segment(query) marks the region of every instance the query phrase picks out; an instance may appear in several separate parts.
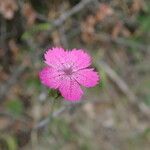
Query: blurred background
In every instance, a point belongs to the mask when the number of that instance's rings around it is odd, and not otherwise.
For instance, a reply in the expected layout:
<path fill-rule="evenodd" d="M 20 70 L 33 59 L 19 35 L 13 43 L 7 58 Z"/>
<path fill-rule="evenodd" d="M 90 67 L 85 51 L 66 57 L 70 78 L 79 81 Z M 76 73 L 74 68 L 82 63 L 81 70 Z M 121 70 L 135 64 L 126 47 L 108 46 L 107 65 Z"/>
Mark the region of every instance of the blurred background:
<path fill-rule="evenodd" d="M 0 0 L 0 150 L 83 150 L 150 150 L 150 49 L 150 0 Z M 58 93 L 43 86 L 38 79 L 38 72 L 44 65 L 43 58 L 43 54 L 47 48 L 54 46 L 61 46 L 67 49 L 78 48 L 84 49 L 93 56 L 93 65 L 101 76 L 101 82 L 96 87 L 88 89 L 84 89 L 85 93 L 81 102 L 73 105 L 68 103 L 61 98 Z"/>

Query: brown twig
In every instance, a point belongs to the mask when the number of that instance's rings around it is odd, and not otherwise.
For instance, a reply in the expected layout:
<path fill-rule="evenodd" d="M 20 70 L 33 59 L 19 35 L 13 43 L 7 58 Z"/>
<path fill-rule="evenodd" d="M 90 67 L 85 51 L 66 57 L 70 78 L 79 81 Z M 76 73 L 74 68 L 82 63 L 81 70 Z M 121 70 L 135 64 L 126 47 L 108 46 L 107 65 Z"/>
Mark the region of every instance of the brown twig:
<path fill-rule="evenodd" d="M 122 93 L 126 95 L 131 102 L 135 102 L 137 98 L 136 97 L 135 95 L 131 90 L 124 80 L 110 67 L 106 62 L 102 61 L 101 60 L 99 64 L 100 68 L 102 68 L 112 81 L 118 86 Z"/>
<path fill-rule="evenodd" d="M 86 99 L 88 98 L 84 98 L 84 100 L 79 101 L 81 102 L 74 103 L 70 103 L 64 104 L 66 105 L 59 108 L 59 109 L 53 112 L 50 116 L 51 117 L 46 117 L 46 118 L 38 122 L 33 128 L 33 130 L 37 130 L 41 129 L 45 127 L 51 122 L 52 118 L 55 118 L 59 116 L 65 112 L 69 112 L 68 111 L 73 109 L 77 107 L 80 107 L 87 103 L 92 103 L 92 104 L 96 103 L 94 104 L 101 103 L 108 103 L 104 100 L 94 99 L 91 100 L 93 101 Z"/>
<path fill-rule="evenodd" d="M 75 14 L 82 10 L 85 6 L 91 2 L 95 2 L 92 0 L 82 0 L 79 4 L 75 5 L 72 9 L 65 12 L 57 19 L 53 21 L 55 22 L 51 23 L 56 27 L 57 27 L 63 24 L 65 20 L 66 20 Z"/>
<path fill-rule="evenodd" d="M 114 82 L 121 91 L 128 99 L 130 104 L 134 105 L 140 112 L 149 118 L 150 112 L 149 110 L 144 108 L 145 107 L 146 107 L 143 102 L 138 101 L 138 97 L 134 94 L 125 81 L 110 67 L 106 62 L 102 61 L 97 61 L 96 65 L 100 67 L 98 68 L 102 68 L 110 79 Z"/>
<path fill-rule="evenodd" d="M 50 123 L 51 119 L 58 116 L 67 110 L 69 108 L 66 106 L 64 106 L 58 109 L 58 110 L 53 112 L 51 115 L 51 117 L 48 117 L 44 119 L 41 121 L 36 125 L 35 126 L 33 129 L 34 130 L 38 130 L 44 127 L 49 123 Z"/>

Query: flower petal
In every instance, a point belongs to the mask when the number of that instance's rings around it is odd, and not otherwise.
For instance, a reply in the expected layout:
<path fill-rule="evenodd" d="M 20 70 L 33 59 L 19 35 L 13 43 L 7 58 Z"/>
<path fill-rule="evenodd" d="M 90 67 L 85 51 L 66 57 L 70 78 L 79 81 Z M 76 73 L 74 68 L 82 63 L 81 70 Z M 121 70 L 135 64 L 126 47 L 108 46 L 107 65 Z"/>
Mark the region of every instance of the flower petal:
<path fill-rule="evenodd" d="M 77 70 L 85 68 L 91 65 L 91 58 L 87 53 L 82 50 L 73 49 L 73 50 L 68 52 L 68 58 L 70 62 L 72 62 L 73 69 L 76 71 Z"/>
<path fill-rule="evenodd" d="M 42 83 L 47 86 L 51 88 L 56 88 L 54 89 L 58 88 L 58 87 L 60 84 L 60 76 L 61 74 L 51 67 L 45 67 L 44 70 L 43 68 L 39 74 L 39 77 Z"/>
<path fill-rule="evenodd" d="M 69 78 L 61 81 L 61 85 L 60 85 L 59 89 L 62 95 L 65 99 L 69 101 L 75 101 L 73 102 L 78 101 L 80 100 L 82 95 L 83 95 L 83 91 L 81 90 L 80 86 L 76 81 Z"/>
<path fill-rule="evenodd" d="M 86 87 L 92 87 L 96 85 L 97 83 L 98 85 L 99 77 L 99 76 L 97 72 L 93 71 L 95 69 L 89 68 L 91 69 L 86 69 L 78 70 L 78 71 L 74 73 L 73 78 L 80 84 Z"/>
<path fill-rule="evenodd" d="M 45 63 L 52 67 L 57 69 L 61 69 L 62 68 L 64 63 L 66 60 L 65 61 L 66 53 L 63 48 L 51 48 L 53 49 L 49 49 L 44 55 L 45 59 Z"/>

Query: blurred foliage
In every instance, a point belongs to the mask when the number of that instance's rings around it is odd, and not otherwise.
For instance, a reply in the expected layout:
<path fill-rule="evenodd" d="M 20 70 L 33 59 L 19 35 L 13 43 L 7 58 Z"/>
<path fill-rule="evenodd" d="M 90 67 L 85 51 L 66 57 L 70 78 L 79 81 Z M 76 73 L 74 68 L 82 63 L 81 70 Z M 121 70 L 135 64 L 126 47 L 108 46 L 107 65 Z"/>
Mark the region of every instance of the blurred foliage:
<path fill-rule="evenodd" d="M 115 150 L 119 149 L 124 150 L 149 150 L 150 136 L 149 120 L 150 104 L 150 68 L 149 70 L 150 62 L 149 46 L 150 33 L 149 29 L 150 25 L 150 4 L 149 0 L 126 0 L 122 1 L 110 0 L 91 0 L 88 4 L 86 0 L 26 0 L 0 0 L 0 82 L 3 84 L 0 92 L 0 99 L 2 97 L 0 108 L 0 150 L 29 150 L 33 149 L 44 150 L 54 149 L 69 150 Z M 49 89 L 41 84 L 38 77 L 38 71 L 43 67 L 43 54 L 47 47 L 62 46 L 67 49 L 74 48 L 81 48 L 86 49 L 88 53 L 92 55 L 95 69 L 100 73 L 101 81 L 95 88 L 84 89 L 83 104 L 66 110 L 58 116 L 53 118 L 48 126 L 37 131 L 31 129 L 41 120 L 48 117 L 51 112 L 58 110 L 68 102 L 62 100 L 60 93 L 57 90 Z M 127 86 L 124 91 L 117 85 L 104 68 L 100 64 L 100 60 L 104 61 L 120 78 Z M 142 112 L 138 110 L 134 104 L 130 101 L 127 90 L 137 97 L 136 104 L 140 106 Z M 56 20 L 62 22 L 62 24 L 55 26 Z M 21 72 L 20 67 L 24 68 Z"/>
<path fill-rule="evenodd" d="M 14 115 L 21 115 L 23 113 L 24 109 L 23 104 L 20 100 L 16 99 L 15 100 L 11 100 L 6 103 L 6 109 L 11 113 Z"/>
<path fill-rule="evenodd" d="M 37 89 L 36 90 L 36 91 L 40 91 L 42 86 L 37 76 L 37 79 L 35 76 L 34 78 L 32 77 L 30 78 L 28 78 L 26 82 L 27 86 L 31 87 L 32 89 L 32 87 Z"/>
<path fill-rule="evenodd" d="M 59 134 L 60 138 L 61 138 L 66 141 L 71 141 L 77 138 L 76 135 L 76 133 L 75 133 L 71 130 L 69 126 L 64 120 L 60 119 L 53 119 L 52 124 L 50 126 L 50 133 L 51 135 L 56 134 L 56 135 Z"/>
<path fill-rule="evenodd" d="M 13 137 L 9 135 L 2 135 L 4 134 L 0 135 L 0 149 L 5 150 L 17 150 L 18 148 L 17 143 L 14 137 Z"/>
<path fill-rule="evenodd" d="M 28 39 L 34 36 L 34 34 L 39 32 L 42 31 L 50 30 L 51 26 L 50 23 L 41 23 L 39 24 L 33 25 L 32 27 L 25 32 L 24 33 L 22 36 L 23 39 Z"/>
<path fill-rule="evenodd" d="M 149 32 L 150 20 L 150 3 L 148 3 L 146 7 L 146 9 L 144 13 L 140 15 L 139 14 L 138 20 L 140 25 L 140 29 L 138 29 L 142 32 Z"/>

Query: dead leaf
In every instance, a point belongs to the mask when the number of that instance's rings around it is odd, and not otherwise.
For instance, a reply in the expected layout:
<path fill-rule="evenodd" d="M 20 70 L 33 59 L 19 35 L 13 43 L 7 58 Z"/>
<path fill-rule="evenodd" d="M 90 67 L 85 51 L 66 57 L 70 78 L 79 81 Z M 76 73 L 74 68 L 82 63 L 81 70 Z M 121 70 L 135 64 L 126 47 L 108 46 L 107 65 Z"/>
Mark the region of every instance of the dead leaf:
<path fill-rule="evenodd" d="M 86 26 L 93 26 L 94 27 L 96 23 L 96 21 L 95 16 L 91 15 L 89 15 L 86 20 L 86 24 L 89 24 Z"/>
<path fill-rule="evenodd" d="M 123 35 L 123 37 L 129 37 L 131 34 L 129 30 L 123 25 L 121 21 L 118 21 L 114 27 L 113 26 L 112 34 L 112 38 L 114 38 L 114 39 L 118 37 L 119 35 Z"/>
<path fill-rule="evenodd" d="M 18 10 L 18 6 L 16 2 L 16 0 L 0 0 L 0 13 L 2 14 L 4 18 L 10 20 L 14 17 L 14 13 Z"/>
<path fill-rule="evenodd" d="M 10 49 L 13 55 L 14 59 L 15 60 L 18 56 L 17 57 L 19 50 L 19 48 L 16 42 L 14 41 L 16 40 L 11 39 L 8 43 Z"/>
<path fill-rule="evenodd" d="M 81 30 L 82 34 L 81 37 L 84 42 L 89 43 L 93 42 L 94 38 L 93 39 L 95 31 L 94 24 L 92 23 L 95 23 L 91 20 L 89 19 L 85 21 L 86 22 L 81 23 Z"/>
<path fill-rule="evenodd" d="M 144 4 L 143 0 L 133 0 L 133 3 L 131 8 L 132 12 L 137 13 L 141 10 L 143 9 L 144 5 Z"/>
<path fill-rule="evenodd" d="M 96 13 L 96 19 L 97 21 L 101 21 L 105 19 L 107 17 L 112 15 L 113 14 L 113 10 L 109 5 L 105 4 L 100 4 L 98 11 Z"/>
<path fill-rule="evenodd" d="M 23 6 L 23 13 L 27 20 L 27 23 L 29 26 L 34 24 L 35 20 L 36 20 L 37 14 L 33 8 L 32 7 L 30 3 L 25 3 Z"/>
<path fill-rule="evenodd" d="M 122 22 L 118 21 L 120 22 L 117 22 L 112 31 L 112 36 L 113 38 L 117 38 L 121 31 L 123 27 L 123 26 Z"/>

